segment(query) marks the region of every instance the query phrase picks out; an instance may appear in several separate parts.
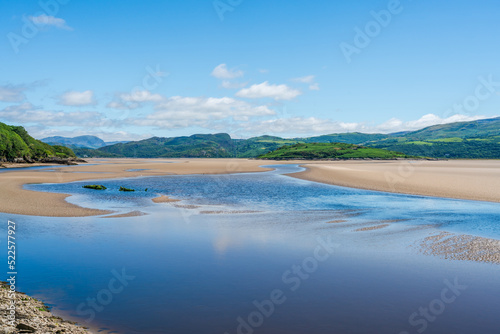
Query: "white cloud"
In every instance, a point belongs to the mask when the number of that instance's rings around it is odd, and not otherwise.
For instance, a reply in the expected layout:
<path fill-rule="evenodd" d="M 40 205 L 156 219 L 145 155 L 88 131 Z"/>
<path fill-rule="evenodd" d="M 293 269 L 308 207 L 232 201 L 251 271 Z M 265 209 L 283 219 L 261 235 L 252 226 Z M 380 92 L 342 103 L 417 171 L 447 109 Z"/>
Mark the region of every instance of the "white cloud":
<path fill-rule="evenodd" d="M 126 93 L 118 94 L 115 100 L 108 103 L 107 106 L 108 108 L 119 109 L 136 109 L 140 107 L 147 102 L 159 102 L 164 100 L 163 96 L 159 94 L 154 94 L 149 91 L 145 90 L 136 90 L 130 93 Z"/>
<path fill-rule="evenodd" d="M 272 98 L 276 100 L 290 100 L 302 94 L 299 90 L 294 89 L 284 84 L 280 85 L 273 85 L 268 83 L 270 82 L 266 81 L 264 83 L 258 84 L 253 85 L 248 88 L 245 88 L 236 93 L 236 96 L 246 98 Z"/>
<path fill-rule="evenodd" d="M 247 122 L 254 117 L 270 116 L 276 114 L 266 106 L 255 106 L 246 102 L 227 97 L 222 98 L 188 97 L 174 96 L 156 105 L 155 112 L 141 119 L 131 119 L 132 124 L 144 126 L 152 126 L 162 128 L 174 128 L 198 126 L 208 128 L 215 126 L 215 123 L 223 121 Z"/>
<path fill-rule="evenodd" d="M 153 94 L 149 91 L 145 90 L 141 90 L 139 91 L 135 91 L 129 94 L 120 94 L 120 98 L 124 101 L 129 102 L 158 102 L 163 100 L 163 97 L 159 94 Z"/>
<path fill-rule="evenodd" d="M 316 135 L 351 132 L 378 133 L 391 133 L 403 131 L 415 131 L 432 125 L 471 121 L 492 117 L 480 116 L 455 115 L 444 119 L 431 113 L 423 116 L 419 119 L 405 122 L 396 118 L 393 118 L 379 125 L 367 125 L 364 123 L 350 123 L 312 117 L 307 118 L 303 117 L 292 117 L 276 119 L 263 120 L 241 124 L 238 133 L 246 133 L 254 135 L 271 134 L 296 137 L 297 136 Z"/>
<path fill-rule="evenodd" d="M 35 24 L 39 26 L 52 26 L 60 29 L 69 30 L 74 30 L 70 27 L 69 27 L 64 19 L 53 17 L 55 16 L 49 16 L 45 14 L 42 14 L 38 16 L 30 16 L 29 19 L 31 21 Z"/>
<path fill-rule="evenodd" d="M 291 79 L 291 81 L 304 84 L 309 84 L 309 89 L 312 90 L 320 90 L 319 84 L 314 82 L 315 78 L 315 76 L 313 75 L 309 75 L 307 76 L 296 78 Z"/>
<path fill-rule="evenodd" d="M 457 114 L 447 118 L 442 118 L 434 114 L 426 114 L 419 119 L 405 122 L 397 118 L 393 118 L 382 124 L 375 127 L 376 130 L 382 132 L 386 133 L 404 131 L 413 131 L 421 129 L 429 126 L 441 124 L 445 124 L 459 122 L 464 122 L 487 118 L 489 117 L 484 116 L 472 116 Z"/>
<path fill-rule="evenodd" d="M 240 77 L 244 75 L 244 72 L 240 70 L 231 69 L 228 69 L 226 64 L 220 64 L 212 71 L 211 75 L 219 79 L 232 79 Z"/>
<path fill-rule="evenodd" d="M 59 104 L 67 106 L 82 106 L 95 105 L 96 103 L 94 99 L 93 92 L 90 90 L 82 92 L 74 91 L 67 92 L 63 94 L 59 97 Z"/>
<path fill-rule="evenodd" d="M 303 83 L 312 84 L 314 82 L 315 76 L 313 75 L 308 75 L 310 76 L 306 76 L 292 79 L 293 82 Z"/>
<path fill-rule="evenodd" d="M 6 86 L 0 86 L 0 101 L 5 102 L 20 102 L 24 100 L 25 98 L 24 92 L 26 87 L 22 86 L 4 85 Z"/>
<path fill-rule="evenodd" d="M 291 136 L 306 135 L 331 134 L 337 132 L 350 132 L 355 131 L 359 128 L 359 124 L 355 123 L 347 123 L 312 117 L 307 118 L 301 117 L 292 117 L 288 118 L 284 118 L 267 120 L 250 123 L 242 124 L 240 131 L 257 135 L 266 134 L 287 135 Z"/>
<path fill-rule="evenodd" d="M 19 124 L 37 124 L 43 126 L 81 126 L 92 127 L 103 126 L 112 124 L 103 114 L 98 112 L 82 111 L 68 112 L 43 110 L 35 107 L 29 103 L 25 103 L 7 107 L 0 111 L 0 119 Z"/>

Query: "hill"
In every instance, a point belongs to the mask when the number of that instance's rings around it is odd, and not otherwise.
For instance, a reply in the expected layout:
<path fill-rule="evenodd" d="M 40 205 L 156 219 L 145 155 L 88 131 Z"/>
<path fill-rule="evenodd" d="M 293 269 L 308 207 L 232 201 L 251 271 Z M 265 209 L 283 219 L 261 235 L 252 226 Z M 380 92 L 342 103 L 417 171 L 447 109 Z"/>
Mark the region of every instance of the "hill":
<path fill-rule="evenodd" d="M 97 149 L 102 147 L 111 145 L 119 143 L 126 143 L 124 142 L 106 142 L 100 138 L 95 136 L 87 135 L 86 136 L 70 137 L 63 137 L 59 136 L 49 137 L 41 139 L 42 142 L 52 145 L 60 145 L 72 148 L 84 148 Z"/>
<path fill-rule="evenodd" d="M 395 136 L 366 144 L 373 147 L 399 151 L 411 155 L 418 155 L 436 158 L 487 159 L 500 159 L 500 118 L 494 118 L 468 122 L 462 122 L 432 126 L 416 131 L 407 133 L 401 136 Z"/>
<path fill-rule="evenodd" d="M 275 150 L 284 145 L 294 145 L 300 143 L 343 143 L 359 145 L 399 152 L 413 156 L 422 156 L 434 158 L 489 159 L 500 159 L 500 118 L 495 118 L 468 122 L 463 122 L 432 126 L 416 131 L 385 134 L 343 133 L 331 134 L 313 137 L 288 139 L 272 136 L 262 136 L 245 139 L 231 139 L 228 134 L 203 135 L 195 135 L 188 137 L 182 137 L 162 138 L 156 137 L 140 141 L 109 145 L 96 150 L 85 148 L 74 148 L 75 153 L 79 156 L 87 157 L 141 157 L 145 158 L 164 157 L 225 157 L 254 158 Z"/>
<path fill-rule="evenodd" d="M 361 146 L 352 144 L 340 143 L 300 143 L 289 146 L 283 146 L 272 152 L 259 156 L 258 159 L 287 160 L 328 160 L 333 159 L 337 160 L 358 159 L 384 159 L 411 158 L 404 154 L 387 150 Z"/>
<path fill-rule="evenodd" d="M 178 137 L 164 138 L 154 137 L 149 139 L 133 142 L 117 144 L 100 148 L 96 153 L 106 156 L 105 155 L 142 158 L 170 157 L 172 158 L 179 157 L 202 158 L 226 158 L 234 156 L 235 144 L 228 134 L 220 133 L 222 134 L 198 134 L 187 137 Z"/>
<path fill-rule="evenodd" d="M 52 146 L 35 139 L 29 135 L 27 131 L 22 126 L 11 126 L 0 122 L 0 162 L 43 162 L 51 160 L 74 158 L 75 156 L 74 152 L 70 149 L 62 146 Z"/>

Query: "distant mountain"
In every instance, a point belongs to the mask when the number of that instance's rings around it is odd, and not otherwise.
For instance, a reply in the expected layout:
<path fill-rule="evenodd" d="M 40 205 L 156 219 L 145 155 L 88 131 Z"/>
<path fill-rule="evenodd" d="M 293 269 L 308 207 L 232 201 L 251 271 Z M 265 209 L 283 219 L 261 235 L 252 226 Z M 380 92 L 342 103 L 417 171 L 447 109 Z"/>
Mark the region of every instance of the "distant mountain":
<path fill-rule="evenodd" d="M 195 135 L 187 137 L 160 138 L 156 137 L 144 140 L 105 146 L 97 150 L 77 148 L 73 149 L 78 156 L 99 157 L 140 157 L 144 158 L 161 157 L 224 157 L 254 158 L 275 150 L 285 145 L 294 145 L 300 143 L 343 143 L 359 145 L 383 149 L 402 153 L 413 156 L 422 156 L 434 158 L 469 158 L 500 159 L 500 118 L 494 118 L 469 122 L 463 122 L 431 126 L 417 131 L 385 134 L 341 133 L 303 138 L 294 138 L 288 139 L 267 135 L 245 139 L 231 139 L 229 135 L 224 133 L 212 135 Z"/>
<path fill-rule="evenodd" d="M 88 148 L 95 149 L 110 145 L 113 145 L 119 143 L 126 143 L 117 141 L 113 142 L 106 142 L 98 137 L 94 136 L 86 135 L 87 136 L 69 137 L 63 137 L 57 136 L 44 138 L 40 140 L 48 144 L 55 145 L 61 145 L 73 148 Z"/>
<path fill-rule="evenodd" d="M 22 126 L 11 126 L 0 122 L 0 162 L 34 162 L 61 159 L 65 159 L 75 157 L 75 155 L 71 149 L 61 146 L 52 146 L 35 139 L 29 135 L 27 131 Z"/>

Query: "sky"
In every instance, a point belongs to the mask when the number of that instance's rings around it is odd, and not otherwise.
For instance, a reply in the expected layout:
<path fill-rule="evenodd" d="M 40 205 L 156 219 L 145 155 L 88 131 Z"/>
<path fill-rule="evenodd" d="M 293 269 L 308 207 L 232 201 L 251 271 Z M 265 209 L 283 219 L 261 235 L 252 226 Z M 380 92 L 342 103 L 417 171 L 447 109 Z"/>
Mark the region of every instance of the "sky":
<path fill-rule="evenodd" d="M 166 137 L 225 132 L 236 138 L 246 138 L 265 134 L 286 137 L 300 137 L 343 132 L 385 133 L 414 130 L 430 125 L 500 116 L 500 46 L 498 34 L 500 26 L 500 3 L 495 0 L 464 1 L 386 0 L 333 1 L 259 0 L 45 0 L 35 1 L 0 1 L 0 122 L 25 126 L 34 137 L 96 135 L 107 141 L 136 140 L 153 136 Z"/>

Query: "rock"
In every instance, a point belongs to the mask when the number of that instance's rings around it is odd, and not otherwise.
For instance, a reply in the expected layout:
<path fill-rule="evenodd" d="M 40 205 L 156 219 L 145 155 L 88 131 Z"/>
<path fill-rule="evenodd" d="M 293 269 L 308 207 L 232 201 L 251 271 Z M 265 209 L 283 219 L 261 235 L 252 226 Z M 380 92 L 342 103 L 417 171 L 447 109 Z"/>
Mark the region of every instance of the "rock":
<path fill-rule="evenodd" d="M 20 330 L 20 333 L 33 333 L 37 330 L 36 329 L 30 326 L 20 323 L 15 327 Z"/>

